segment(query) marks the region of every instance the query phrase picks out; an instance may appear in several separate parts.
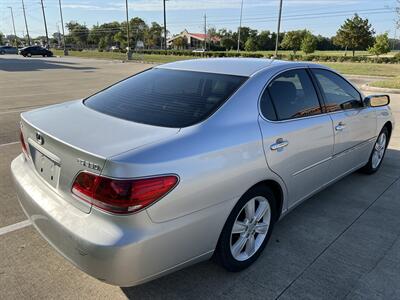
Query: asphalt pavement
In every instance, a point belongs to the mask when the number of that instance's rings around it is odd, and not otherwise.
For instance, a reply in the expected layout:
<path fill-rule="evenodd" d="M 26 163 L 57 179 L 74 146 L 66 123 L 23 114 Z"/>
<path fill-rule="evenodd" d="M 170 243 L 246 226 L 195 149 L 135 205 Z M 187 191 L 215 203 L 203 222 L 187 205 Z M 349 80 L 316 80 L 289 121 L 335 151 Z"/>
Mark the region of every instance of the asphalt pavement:
<path fill-rule="evenodd" d="M 205 298 L 270 299 L 400 299 L 400 129 L 396 128 L 380 172 L 371 176 L 355 173 L 343 179 L 302 204 L 276 225 L 271 241 L 258 261 L 250 268 L 240 273 L 228 273 L 212 262 L 204 262 L 140 286 L 128 288 L 110 286 L 90 277 L 73 266 L 52 249 L 28 223 L 17 201 L 9 170 L 11 160 L 21 152 L 18 140 L 19 113 L 32 108 L 84 97 L 114 82 L 147 68 L 151 65 L 113 61 L 72 58 L 25 58 L 4 54 L 0 59 L 0 276 L 0 299 L 46 299 L 51 298 L 74 299 L 78 298 L 91 299 L 105 298 L 110 299 L 201 299 Z M 400 95 L 392 95 L 391 107 L 396 117 L 400 121 Z M 368 82 L 371 78 L 351 76 L 351 80 L 360 85 Z"/>

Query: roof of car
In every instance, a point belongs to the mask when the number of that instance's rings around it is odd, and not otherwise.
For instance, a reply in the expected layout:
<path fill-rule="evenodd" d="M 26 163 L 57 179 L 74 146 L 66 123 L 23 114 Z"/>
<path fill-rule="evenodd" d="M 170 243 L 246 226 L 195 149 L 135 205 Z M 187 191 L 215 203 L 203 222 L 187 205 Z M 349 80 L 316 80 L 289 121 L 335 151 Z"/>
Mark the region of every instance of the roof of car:
<path fill-rule="evenodd" d="M 250 76 L 258 71 L 266 68 L 276 64 L 293 64 L 293 62 L 289 62 L 277 60 L 270 59 L 254 58 L 209 58 L 205 59 L 197 59 L 178 61 L 161 65 L 156 67 L 157 68 L 192 71 L 215 73 L 234 75 L 241 76 Z"/>

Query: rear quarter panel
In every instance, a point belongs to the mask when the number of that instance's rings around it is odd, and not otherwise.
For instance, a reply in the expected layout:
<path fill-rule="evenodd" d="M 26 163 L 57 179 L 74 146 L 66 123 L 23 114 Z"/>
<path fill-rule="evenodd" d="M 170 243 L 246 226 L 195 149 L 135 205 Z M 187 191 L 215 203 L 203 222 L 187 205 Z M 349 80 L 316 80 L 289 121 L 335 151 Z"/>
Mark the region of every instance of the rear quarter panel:
<path fill-rule="evenodd" d="M 284 189 L 284 184 L 277 176 L 268 169 L 263 149 L 260 129 L 257 121 L 258 117 L 258 98 L 262 87 L 265 82 L 265 76 L 250 78 L 217 112 L 204 122 L 194 126 L 182 129 L 179 134 L 163 142 L 147 146 L 113 157 L 106 162 L 103 173 L 110 176 L 123 177 L 135 177 L 150 176 L 160 174 L 177 174 L 181 180 L 172 192 L 147 209 L 149 215 L 154 222 L 164 222 L 202 210 L 210 209 L 214 206 L 226 201 L 230 201 L 229 209 L 221 218 L 225 221 L 236 202 L 249 188 L 261 181 L 268 179 L 272 179 L 279 182 Z"/>

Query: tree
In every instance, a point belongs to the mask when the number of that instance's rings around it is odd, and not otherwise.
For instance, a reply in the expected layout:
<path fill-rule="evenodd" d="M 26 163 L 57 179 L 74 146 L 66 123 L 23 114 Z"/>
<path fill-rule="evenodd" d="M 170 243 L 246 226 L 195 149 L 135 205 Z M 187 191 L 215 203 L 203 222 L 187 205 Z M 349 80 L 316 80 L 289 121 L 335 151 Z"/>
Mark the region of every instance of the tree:
<path fill-rule="evenodd" d="M 4 35 L 1 31 L 0 33 L 0 45 L 3 45 L 4 43 Z"/>
<path fill-rule="evenodd" d="M 105 37 L 101 37 L 98 44 L 98 49 L 101 51 L 105 50 L 107 46 L 106 38 Z"/>
<path fill-rule="evenodd" d="M 270 50 L 274 49 L 275 43 L 274 45 L 274 40 L 272 40 L 272 36 L 270 32 L 271 31 L 262 31 L 257 35 L 256 40 L 257 46 L 257 50 Z"/>
<path fill-rule="evenodd" d="M 185 37 L 179 37 L 175 38 L 172 42 L 173 47 L 177 49 L 184 49 L 186 47 L 187 43 L 187 41 Z"/>
<path fill-rule="evenodd" d="M 147 36 L 146 37 L 146 41 L 145 41 L 148 48 L 154 48 L 158 46 L 161 46 L 161 38 L 163 30 L 162 26 L 156 22 L 152 22 L 151 26 L 148 30 Z"/>
<path fill-rule="evenodd" d="M 240 27 L 240 49 L 244 49 L 245 44 L 248 39 L 248 38 L 257 36 L 257 30 L 254 30 L 248 27 Z M 232 38 L 234 39 L 236 43 L 236 46 L 237 48 L 238 32 L 236 32 L 232 34 Z"/>
<path fill-rule="evenodd" d="M 134 48 L 136 47 L 138 42 L 140 41 L 144 42 L 146 39 L 148 32 L 149 28 L 147 24 L 146 24 L 144 20 L 138 17 L 134 17 L 136 18 L 132 18 L 129 22 L 131 31 L 131 47 Z"/>
<path fill-rule="evenodd" d="M 372 26 L 367 19 L 363 19 L 356 14 L 355 14 L 353 18 L 347 19 L 337 32 L 334 41 L 335 44 L 347 49 L 351 49 L 353 53 L 353 57 L 355 54 L 355 50 L 366 50 L 373 42 L 373 38 L 374 30 L 371 28 Z"/>
<path fill-rule="evenodd" d="M 296 56 L 296 52 L 300 50 L 302 42 L 303 39 L 307 31 L 303 30 L 297 30 L 295 31 L 290 31 L 286 33 L 282 41 L 281 46 L 283 49 L 292 50 Z"/>
<path fill-rule="evenodd" d="M 217 34 L 221 37 L 220 44 L 221 46 L 227 50 L 231 50 L 235 48 L 237 45 L 237 39 L 235 40 L 233 36 L 233 34 L 231 30 L 228 31 L 227 29 L 223 28 L 219 30 Z"/>
<path fill-rule="evenodd" d="M 249 37 L 245 43 L 245 51 L 256 51 L 257 49 L 257 44 L 255 40 L 255 38 L 251 37 Z"/>
<path fill-rule="evenodd" d="M 317 40 L 316 37 L 309 32 L 307 32 L 304 36 L 301 45 L 301 49 L 305 54 L 309 54 L 315 52 L 317 44 Z"/>
<path fill-rule="evenodd" d="M 374 45 L 368 49 L 369 52 L 374 55 L 378 56 L 382 54 L 386 54 L 386 53 L 390 52 L 390 44 L 388 36 L 388 33 L 383 33 L 385 34 L 378 35 L 376 36 Z"/>
<path fill-rule="evenodd" d="M 86 25 L 82 25 L 75 21 L 70 21 L 70 22 L 66 24 L 66 26 L 69 32 L 69 35 L 72 41 L 77 47 L 82 48 L 86 47 L 88 41 L 89 31 L 89 30 Z"/>

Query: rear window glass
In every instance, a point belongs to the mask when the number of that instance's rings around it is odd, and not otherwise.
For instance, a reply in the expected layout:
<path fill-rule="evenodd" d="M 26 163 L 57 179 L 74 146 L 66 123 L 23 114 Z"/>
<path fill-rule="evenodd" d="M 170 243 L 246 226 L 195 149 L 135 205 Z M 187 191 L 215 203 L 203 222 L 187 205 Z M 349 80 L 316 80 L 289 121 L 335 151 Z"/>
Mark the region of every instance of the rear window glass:
<path fill-rule="evenodd" d="M 221 106 L 243 83 L 248 78 L 238 76 L 177 70 L 159 69 L 155 68 L 141 73 L 120 82 L 86 99 L 85 105 L 95 110 L 115 117 L 140 123 L 158 126 L 180 128 L 195 124 L 205 119 Z"/>

